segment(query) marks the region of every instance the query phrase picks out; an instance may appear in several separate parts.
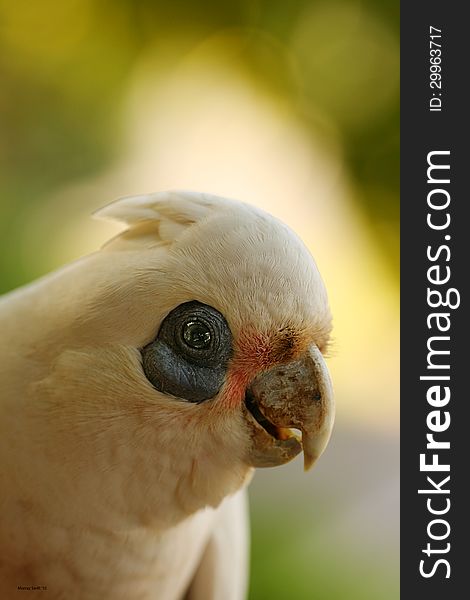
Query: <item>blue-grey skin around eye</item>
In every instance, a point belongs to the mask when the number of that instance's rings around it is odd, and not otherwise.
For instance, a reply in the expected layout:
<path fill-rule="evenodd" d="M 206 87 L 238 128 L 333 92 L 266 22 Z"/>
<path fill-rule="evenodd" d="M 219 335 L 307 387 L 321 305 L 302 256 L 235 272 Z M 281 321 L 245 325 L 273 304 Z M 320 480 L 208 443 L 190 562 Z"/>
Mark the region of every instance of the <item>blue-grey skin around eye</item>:
<path fill-rule="evenodd" d="M 155 340 L 142 349 L 143 368 L 147 378 L 157 390 L 191 402 L 201 402 L 215 396 L 223 385 L 229 360 L 232 353 L 232 336 L 225 318 L 213 308 L 194 301 L 177 306 L 164 320 Z M 210 345 L 199 348 L 189 346 L 185 341 L 185 325 L 193 321 L 198 322 L 210 332 Z"/>

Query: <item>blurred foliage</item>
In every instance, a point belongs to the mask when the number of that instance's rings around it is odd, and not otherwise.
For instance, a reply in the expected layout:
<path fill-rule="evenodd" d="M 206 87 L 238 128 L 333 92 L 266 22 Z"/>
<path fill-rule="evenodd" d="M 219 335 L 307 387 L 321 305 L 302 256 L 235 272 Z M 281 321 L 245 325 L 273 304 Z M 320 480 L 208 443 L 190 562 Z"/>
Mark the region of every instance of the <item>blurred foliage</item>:
<path fill-rule="evenodd" d="M 394 569 L 391 573 L 384 566 L 373 561 L 365 562 L 362 556 L 361 539 L 354 540 L 356 548 L 344 548 L 325 543 L 325 536 L 318 536 L 318 542 L 306 544 L 303 540 L 307 525 L 293 515 L 283 510 L 266 512 L 256 512 L 256 517 L 252 522 L 252 562 L 250 586 L 250 599 L 255 600 L 289 599 L 308 600 L 396 600 L 399 596 L 399 580 Z M 313 531 L 321 527 L 321 520 L 310 511 L 309 516 L 308 530 Z M 276 524 L 283 528 L 280 532 L 276 527 Z"/>
<path fill-rule="evenodd" d="M 209 36 L 232 30 L 243 32 L 246 43 L 237 48 L 234 60 L 255 83 L 282 97 L 313 137 L 337 138 L 350 171 L 355 200 L 361 208 L 380 249 L 388 258 L 393 271 L 397 272 L 399 106 L 398 77 L 399 3 L 395 0 L 338 1 L 292 0 L 173 1 L 147 0 L 45 0 L 40 2 L 0 0 L 0 241 L 0 270 L 2 277 L 0 291 L 10 289 L 37 275 L 19 261 L 13 267 L 9 255 L 22 228 L 22 215 L 65 183 L 98 173 L 119 155 L 121 144 L 120 110 L 134 66 L 142 55 L 150 51 L 169 67 Z"/>
<path fill-rule="evenodd" d="M 195 48 L 210 38 L 209 51 L 216 53 L 218 46 L 236 71 L 278 100 L 281 106 L 292 113 L 308 135 L 339 152 L 363 221 L 394 275 L 398 274 L 399 148 L 399 4 L 397 0 L 184 0 L 41 0 L 0 0 L 0 294 L 40 275 L 47 266 L 27 253 L 39 244 L 21 244 L 29 230 L 23 224 L 63 186 L 99 175 L 125 152 L 123 110 L 136 67 L 149 56 L 157 84 L 162 70 L 171 71 Z M 308 526 L 310 536 L 303 536 L 302 510 L 292 512 L 292 503 L 278 509 L 273 506 L 254 506 L 250 595 L 253 600 L 291 599 L 308 600 L 390 600 L 399 596 L 396 571 L 361 556 L 361 540 L 351 540 L 357 547 L 344 548 L 325 545 L 331 533 L 325 532 L 312 542 L 312 530 L 318 531 L 322 524 L 317 505 Z"/>

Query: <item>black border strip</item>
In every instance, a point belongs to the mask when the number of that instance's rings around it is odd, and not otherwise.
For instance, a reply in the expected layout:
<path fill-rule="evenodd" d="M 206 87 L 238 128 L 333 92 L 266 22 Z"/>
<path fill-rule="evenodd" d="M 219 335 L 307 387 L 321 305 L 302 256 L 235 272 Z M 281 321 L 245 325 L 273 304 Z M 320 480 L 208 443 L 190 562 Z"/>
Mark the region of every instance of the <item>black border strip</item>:
<path fill-rule="evenodd" d="M 470 255 L 467 245 L 470 233 L 466 216 L 470 203 L 467 180 L 470 169 L 467 142 L 469 102 L 464 90 L 469 71 L 469 54 L 470 24 L 464 16 L 465 3 L 429 0 L 401 3 L 401 599 L 461 599 L 468 595 L 467 537 L 468 521 L 465 512 L 470 481 L 470 424 L 467 418 L 468 392 L 467 382 L 469 346 L 469 328 L 466 317 L 469 271 L 467 264 Z M 431 86 L 431 48 L 430 41 L 441 42 L 441 88 Z M 450 294 L 450 304 L 456 304 L 460 295 L 460 307 L 452 309 L 444 306 L 430 308 L 427 295 L 427 287 L 445 294 L 451 287 L 458 291 Z M 426 454 L 425 462 L 429 464 L 435 452 L 439 463 L 450 465 L 450 471 L 420 471 L 420 454 Z M 428 433 L 434 433 L 434 439 L 450 443 L 450 449 L 426 449 Z M 430 171 L 430 183 L 427 176 L 428 158 L 431 162 L 451 165 L 449 170 L 435 169 Z M 436 400 L 434 407 L 428 400 L 426 391 L 433 386 L 441 386 L 431 398 Z M 451 221 L 446 229 L 434 229 L 427 223 L 428 213 L 433 225 L 443 225 L 447 220 L 447 212 Z M 438 320 L 443 329 L 450 323 L 448 332 L 439 331 L 436 317 L 428 317 L 433 313 L 447 313 Z M 447 404 L 438 405 L 446 385 L 451 395 Z M 442 37 L 430 39 L 430 25 L 442 31 Z M 420 376 L 449 376 L 449 380 L 420 380 Z M 430 208 L 427 202 L 445 205 L 449 195 L 449 206 L 440 210 Z M 430 283 L 429 278 L 444 279 L 451 272 L 448 283 Z M 431 428 L 443 427 L 449 417 L 451 425 L 441 432 L 433 432 Z M 449 354 L 429 354 L 428 343 L 433 350 L 449 350 Z M 449 509 L 440 515 L 430 513 L 429 508 L 436 511 Z M 430 110 L 430 100 L 437 109 L 442 100 L 441 110 Z M 446 336 L 450 339 L 429 340 L 434 336 Z M 439 304 L 438 295 L 433 294 L 431 302 Z M 418 493 L 418 489 L 430 490 L 436 493 Z M 428 532 L 443 539 L 434 541 Z M 447 150 L 449 154 L 428 154 Z M 431 369 L 427 359 L 438 368 Z M 433 410 L 440 413 L 428 417 Z M 427 271 L 438 264 L 438 269 Z M 426 477 L 433 478 L 434 486 Z"/>

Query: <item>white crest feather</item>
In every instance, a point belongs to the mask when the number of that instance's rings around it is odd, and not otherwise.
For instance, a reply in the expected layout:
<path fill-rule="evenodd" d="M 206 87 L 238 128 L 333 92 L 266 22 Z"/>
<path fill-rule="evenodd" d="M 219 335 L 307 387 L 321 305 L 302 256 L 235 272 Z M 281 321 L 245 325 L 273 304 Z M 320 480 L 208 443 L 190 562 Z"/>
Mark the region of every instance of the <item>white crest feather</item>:
<path fill-rule="evenodd" d="M 128 249 L 130 242 L 132 245 L 145 243 L 149 244 L 168 243 L 172 241 L 177 237 L 189 226 L 202 220 L 215 210 L 223 206 L 233 205 L 234 201 L 213 195 L 204 193 L 177 190 L 161 192 L 121 198 L 96 211 L 93 215 L 95 218 L 118 221 L 129 226 L 126 230 L 110 241 L 106 246 L 112 243 L 113 249 L 124 244 Z"/>

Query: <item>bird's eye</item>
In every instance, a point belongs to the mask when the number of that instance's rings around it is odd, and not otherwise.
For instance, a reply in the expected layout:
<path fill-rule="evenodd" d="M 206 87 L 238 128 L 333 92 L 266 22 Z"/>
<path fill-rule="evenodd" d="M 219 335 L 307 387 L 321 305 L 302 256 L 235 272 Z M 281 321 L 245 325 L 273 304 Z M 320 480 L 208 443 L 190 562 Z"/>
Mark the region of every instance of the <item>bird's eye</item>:
<path fill-rule="evenodd" d="M 183 338 L 186 344 L 192 348 L 197 349 L 204 349 L 209 347 L 211 343 L 211 333 L 209 328 L 203 323 L 196 320 L 188 320 L 183 327 Z"/>
<path fill-rule="evenodd" d="M 212 307 L 193 301 L 178 306 L 169 313 L 162 323 L 155 340 L 142 349 L 142 359 L 144 371 L 147 378 L 157 390 L 194 402 L 200 402 L 215 396 L 223 384 L 228 363 L 232 353 L 232 336 L 227 323 L 222 314 Z"/>

